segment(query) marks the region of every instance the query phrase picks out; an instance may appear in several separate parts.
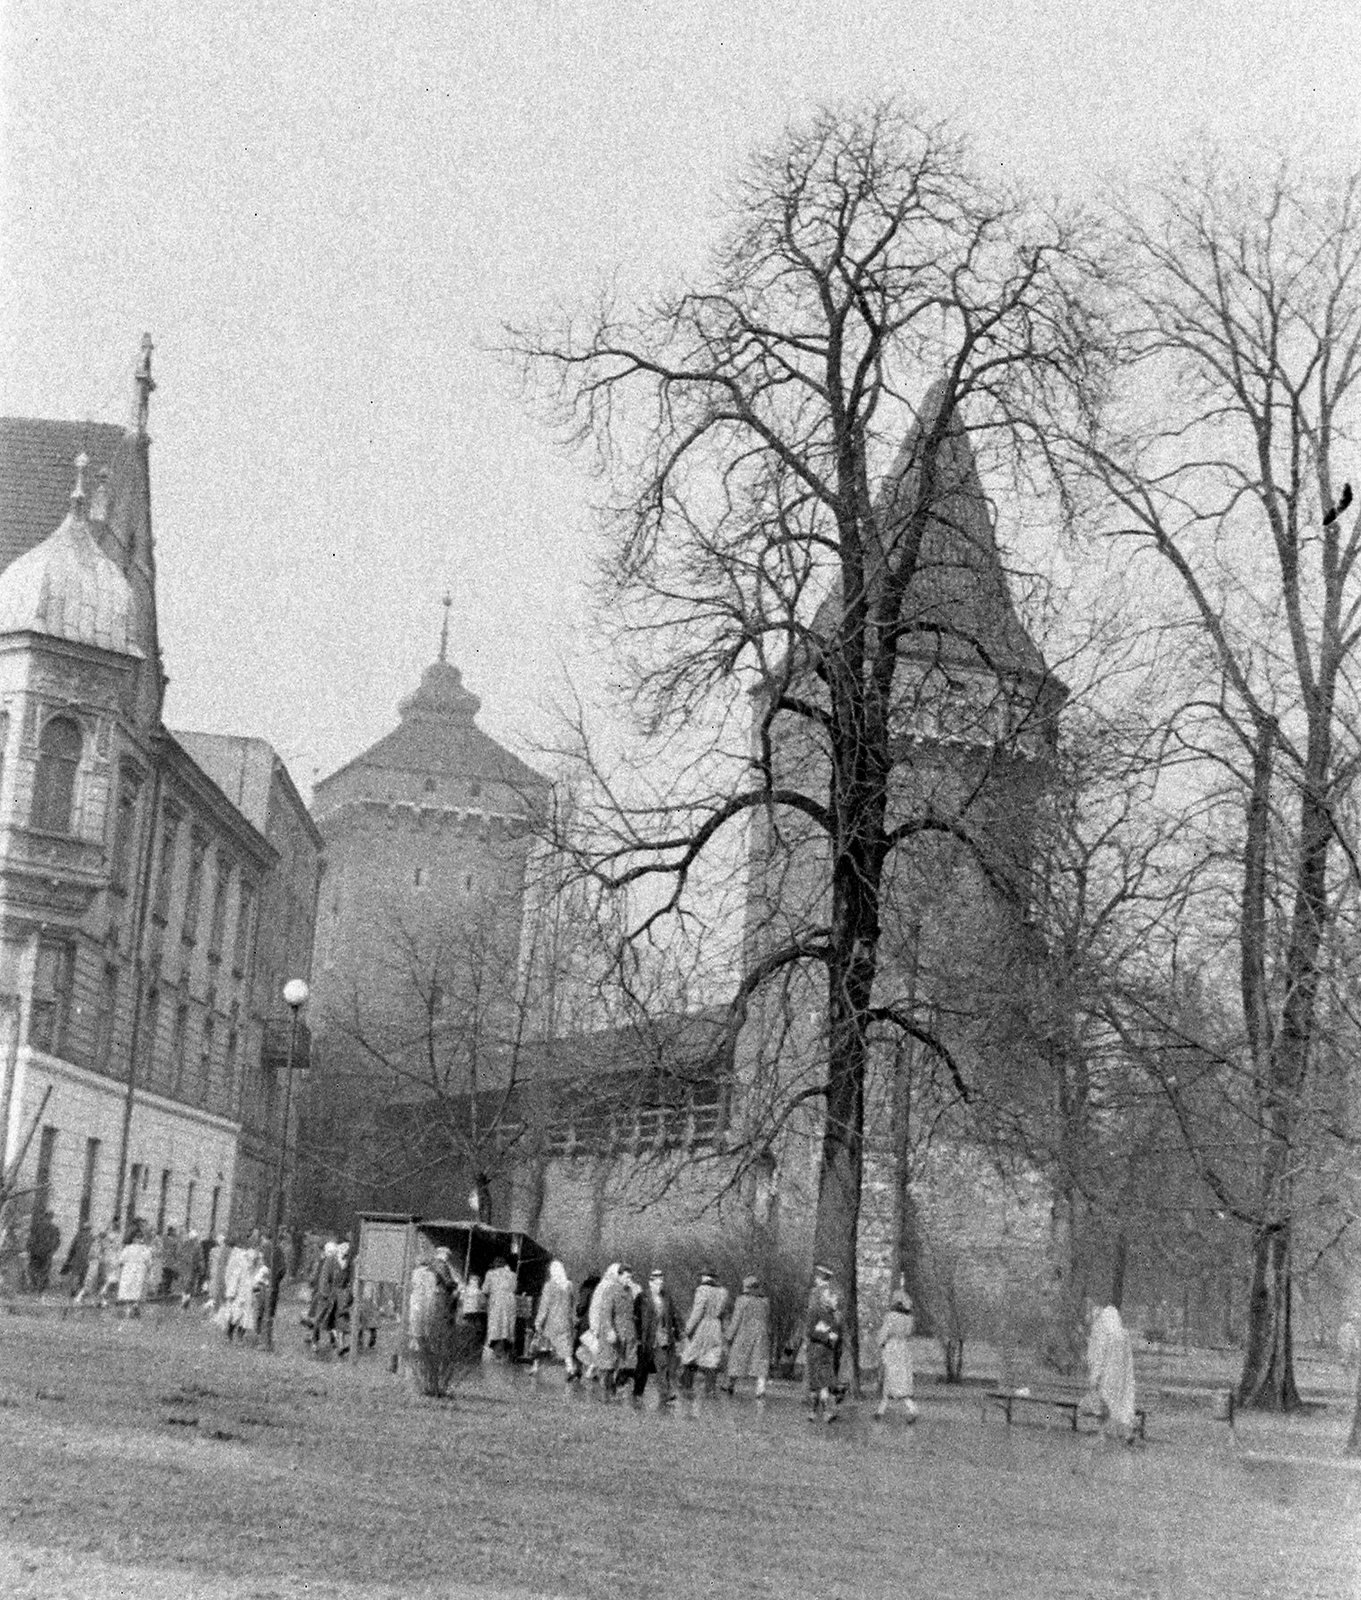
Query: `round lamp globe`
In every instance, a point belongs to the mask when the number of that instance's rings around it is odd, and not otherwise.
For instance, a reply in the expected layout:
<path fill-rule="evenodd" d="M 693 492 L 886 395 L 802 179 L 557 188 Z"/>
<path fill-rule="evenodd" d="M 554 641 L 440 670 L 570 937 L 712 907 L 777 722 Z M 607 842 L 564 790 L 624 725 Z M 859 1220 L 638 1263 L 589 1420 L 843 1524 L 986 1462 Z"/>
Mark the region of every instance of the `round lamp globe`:
<path fill-rule="evenodd" d="M 283 988 L 282 997 L 290 1007 L 296 1009 L 305 1004 L 309 996 L 309 987 L 303 979 L 291 979 Z"/>

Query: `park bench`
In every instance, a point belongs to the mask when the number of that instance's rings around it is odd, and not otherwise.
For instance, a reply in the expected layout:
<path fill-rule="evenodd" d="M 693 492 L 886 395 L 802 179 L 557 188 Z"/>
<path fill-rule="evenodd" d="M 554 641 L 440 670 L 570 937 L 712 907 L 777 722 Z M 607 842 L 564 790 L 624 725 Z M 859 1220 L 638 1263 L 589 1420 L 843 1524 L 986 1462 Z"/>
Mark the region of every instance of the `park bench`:
<path fill-rule="evenodd" d="M 1077 1432 L 1080 1410 L 1085 1394 L 1063 1394 L 1023 1392 L 1019 1390 L 998 1388 L 986 1392 L 986 1401 L 992 1403 L 1002 1411 L 1009 1426 L 1013 1420 L 1013 1408 L 1020 1406 L 1034 1406 L 1047 1407 L 1067 1413 L 1072 1431 Z M 1141 1439 L 1145 1438 L 1146 1411 L 1139 1407 L 1135 1412 L 1135 1434 Z"/>

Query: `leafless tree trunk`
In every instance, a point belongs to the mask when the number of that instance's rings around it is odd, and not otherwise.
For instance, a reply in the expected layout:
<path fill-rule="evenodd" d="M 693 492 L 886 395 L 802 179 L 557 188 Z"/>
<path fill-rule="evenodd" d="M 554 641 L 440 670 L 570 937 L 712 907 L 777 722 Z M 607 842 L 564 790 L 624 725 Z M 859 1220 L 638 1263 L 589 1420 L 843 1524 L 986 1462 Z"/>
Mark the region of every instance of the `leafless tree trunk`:
<path fill-rule="evenodd" d="M 897 853 L 933 831 L 969 839 L 968 816 L 894 799 L 913 763 L 911 663 L 930 655 L 984 690 L 973 737 L 981 745 L 1042 738 L 1043 665 L 997 658 L 997 645 L 922 609 L 922 550 L 964 534 L 955 521 L 974 456 L 1047 483 L 1049 414 L 1069 407 L 1100 364 L 1084 294 L 1085 225 L 981 182 L 957 138 L 890 105 L 816 117 L 750 163 L 707 282 L 629 312 L 607 300 L 578 323 L 510 335 L 534 396 L 547 399 L 575 442 L 593 446 L 606 489 L 611 536 L 602 561 L 601 601 L 621 646 L 623 681 L 647 754 L 629 771 L 577 749 L 594 839 L 580 867 L 635 900 L 627 943 L 654 940 L 667 919 L 705 921 L 703 885 L 734 877 L 732 836 L 747 824 L 770 844 L 762 872 L 794 871 L 803 887 L 748 933 L 742 970 L 731 991 L 732 1041 L 759 997 L 795 973 L 822 972 L 822 1070 L 784 1086 L 742 1136 L 749 1159 L 763 1158 L 783 1125 L 811 1105 L 820 1111 L 821 1154 L 814 1247 L 848 1289 L 853 1331 L 870 1028 L 920 1026 L 880 999 L 886 870 Z M 650 761 L 666 760 L 667 780 L 650 782 Z"/>
<path fill-rule="evenodd" d="M 1157 553 L 1185 601 L 1175 621 L 1207 646 L 1219 684 L 1203 697 L 1198 738 L 1204 756 L 1239 785 L 1243 822 L 1238 929 L 1243 1046 L 1256 1097 L 1256 1180 L 1248 1193 L 1202 1148 L 1200 1168 L 1225 1205 L 1254 1231 L 1248 1346 L 1239 1387 L 1240 1402 L 1279 1410 L 1295 1406 L 1290 1317 L 1295 1174 L 1307 1150 L 1309 1093 L 1339 807 L 1354 782 L 1358 752 L 1338 705 L 1355 664 L 1361 615 L 1355 580 L 1361 526 L 1350 516 L 1327 516 L 1342 496 L 1334 456 L 1355 433 L 1361 365 L 1361 176 L 1327 190 L 1282 170 L 1266 185 L 1237 182 L 1212 168 L 1168 185 L 1149 213 L 1127 222 L 1133 258 L 1124 412 L 1137 420 L 1088 449 L 1088 459 L 1117 507 L 1111 535 L 1140 541 Z M 1156 407 L 1156 424 L 1137 423 Z"/>

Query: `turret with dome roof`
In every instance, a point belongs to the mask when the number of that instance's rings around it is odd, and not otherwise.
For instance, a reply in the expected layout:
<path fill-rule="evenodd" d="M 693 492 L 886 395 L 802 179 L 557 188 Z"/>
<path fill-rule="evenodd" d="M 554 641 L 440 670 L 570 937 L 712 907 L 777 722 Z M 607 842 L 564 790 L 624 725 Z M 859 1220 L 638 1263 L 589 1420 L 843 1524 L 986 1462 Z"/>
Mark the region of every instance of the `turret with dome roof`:
<path fill-rule="evenodd" d="M 75 463 L 76 479 L 66 517 L 48 537 L 11 563 L 0 575 L 0 635 L 29 632 L 58 638 L 137 658 L 143 654 L 133 641 L 133 595 L 129 583 L 115 562 L 100 549 L 91 527 L 83 478 L 90 459 L 82 450 Z"/>

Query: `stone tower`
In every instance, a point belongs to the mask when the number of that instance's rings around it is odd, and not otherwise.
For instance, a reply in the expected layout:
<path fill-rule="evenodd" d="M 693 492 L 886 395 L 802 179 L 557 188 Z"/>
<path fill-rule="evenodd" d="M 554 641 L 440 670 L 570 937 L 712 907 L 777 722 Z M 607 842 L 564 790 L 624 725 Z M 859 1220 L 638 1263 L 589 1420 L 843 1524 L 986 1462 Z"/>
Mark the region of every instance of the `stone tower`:
<path fill-rule="evenodd" d="M 365 1121 L 378 1103 L 419 1102 L 424 1091 L 418 1069 L 392 1055 L 394 1041 L 406 1037 L 416 1050 L 432 1015 L 446 1014 L 453 1028 L 458 998 L 494 968 L 493 988 L 504 989 L 517 964 L 532 825 L 548 794 L 545 780 L 476 726 L 480 704 L 448 657 L 448 599 L 438 655 L 415 690 L 400 701 L 398 727 L 315 786 L 312 813 L 325 842 L 325 870 L 319 910 L 313 1010 L 323 1064 L 309 1090 L 305 1119 L 316 1161 L 304 1206 L 314 1221 L 349 1228 L 355 1206 L 405 1207 L 418 1199 L 348 1136 L 345 1124 Z M 415 960 L 426 962 L 425 975 L 412 973 Z"/>
<path fill-rule="evenodd" d="M 1027 996 L 1038 977 L 1037 953 L 1028 922 L 1028 880 L 1034 827 L 1064 693 L 1016 613 L 968 433 L 957 418 L 937 445 L 931 511 L 905 601 L 895 686 L 897 711 L 890 779 L 890 826 L 928 818 L 947 825 L 911 835 L 898 846 L 885 875 L 876 1004 L 911 1016 L 943 1043 L 949 1062 L 910 1040 L 876 1048 L 866 1088 L 860 1279 L 871 1303 L 887 1277 L 904 1220 L 894 1208 L 898 1144 L 915 1147 L 914 1108 L 932 1078 L 951 1096 L 955 1071 L 991 1101 L 1025 1079 Z M 828 863 L 822 834 L 757 812 L 751 833 L 746 942 L 748 963 L 824 917 Z M 763 997 L 740 1068 L 759 1094 L 787 1094 L 817 1084 L 825 1061 L 825 983 L 819 970 Z M 783 1245 L 796 1250 L 811 1239 L 821 1139 L 820 1115 L 812 1111 L 789 1121 L 756 1190 L 757 1217 Z M 943 386 L 932 389 L 880 490 L 877 509 L 886 546 L 922 492 L 925 440 L 935 432 Z M 818 794 L 827 760 L 814 743 L 787 740 L 773 752 L 777 784 L 784 774 L 806 792 Z M 922 1160 L 906 1203 L 910 1230 L 914 1203 L 951 1207 L 956 1196 L 941 1193 Z M 1008 1205 L 980 1190 L 973 1220 L 955 1223 L 990 1239 Z M 818 618 L 829 625 L 842 601 L 836 589 L 824 600 Z M 956 1171 L 970 1170 L 970 1156 L 954 1146 Z M 978 1189 L 978 1173 L 957 1180 Z"/>

